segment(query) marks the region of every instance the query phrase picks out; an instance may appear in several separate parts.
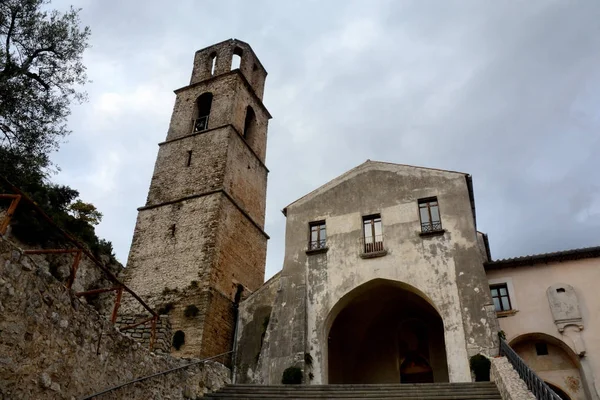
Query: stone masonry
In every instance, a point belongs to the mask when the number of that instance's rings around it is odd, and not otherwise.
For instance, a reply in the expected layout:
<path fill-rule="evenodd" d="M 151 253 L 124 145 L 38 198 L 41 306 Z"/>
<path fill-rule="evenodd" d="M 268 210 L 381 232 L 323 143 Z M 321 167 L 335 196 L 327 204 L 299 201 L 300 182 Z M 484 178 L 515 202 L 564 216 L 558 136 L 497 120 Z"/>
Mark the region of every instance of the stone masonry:
<path fill-rule="evenodd" d="M 172 353 L 179 356 L 209 357 L 232 350 L 237 304 L 244 291 L 254 291 L 263 284 L 268 235 L 264 231 L 267 175 L 268 171 L 265 165 L 267 126 L 270 115 L 261 102 L 266 73 L 250 46 L 238 40 L 229 40 L 198 51 L 195 56 L 190 84 L 175 91 L 176 99 L 166 140 L 160 144 L 146 204 L 140 208 L 124 279 L 125 283 L 155 308 L 168 315 L 174 335 L 178 335 L 178 346 L 171 349 Z M 140 311 L 132 302 L 124 302 L 123 309 L 126 313 L 134 315 Z M 240 68 L 232 69 L 233 56 L 241 57 Z M 206 122 L 202 129 L 196 129 L 198 119 Z"/>
<path fill-rule="evenodd" d="M 38 266 L 32 258 L 25 255 L 6 240 L 0 238 L 0 399 L 72 399 L 79 398 L 134 379 L 183 365 L 191 361 L 152 353 L 145 347 L 122 334 L 91 306 L 86 304 L 63 286 L 49 271 L 45 266 Z M 100 397 L 108 399 L 191 399 L 201 397 L 205 392 L 215 390 L 229 382 L 229 369 L 216 362 L 192 367 L 133 385 Z"/>

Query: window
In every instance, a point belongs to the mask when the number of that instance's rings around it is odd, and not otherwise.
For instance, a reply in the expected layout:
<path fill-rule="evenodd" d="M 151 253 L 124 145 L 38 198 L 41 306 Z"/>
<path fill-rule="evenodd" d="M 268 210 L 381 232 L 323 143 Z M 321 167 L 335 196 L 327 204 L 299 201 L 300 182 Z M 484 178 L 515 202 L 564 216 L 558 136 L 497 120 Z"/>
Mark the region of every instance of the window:
<path fill-rule="evenodd" d="M 436 197 L 431 197 L 433 198 L 422 199 L 418 201 L 420 218 L 421 222 L 421 227 L 422 233 L 437 232 L 442 231 L 442 228 L 439 210 L 438 202 Z"/>
<path fill-rule="evenodd" d="M 256 117 L 254 112 L 251 106 L 247 106 L 244 126 L 243 137 L 248 140 L 248 139 L 254 135 L 254 133 L 256 125 Z"/>
<path fill-rule="evenodd" d="M 197 117 L 194 121 L 193 132 L 194 133 L 200 132 L 208 129 L 208 124 L 211 108 L 213 96 L 211 92 L 207 92 L 198 97 L 196 101 L 197 111 Z"/>
<path fill-rule="evenodd" d="M 539 342 L 535 344 L 536 352 L 537 355 L 548 355 L 548 349 L 547 344 L 542 342 Z"/>
<path fill-rule="evenodd" d="M 317 222 L 312 222 L 309 224 L 310 232 L 310 236 L 309 241 L 308 250 L 317 250 L 326 248 L 326 228 L 325 221 L 319 221 Z"/>
<path fill-rule="evenodd" d="M 374 215 L 363 217 L 363 234 L 364 244 L 363 249 L 364 253 L 371 253 L 384 251 L 383 242 L 382 227 L 382 223 L 381 216 L 378 214 Z"/>
<path fill-rule="evenodd" d="M 211 76 L 214 76 L 216 67 L 217 55 L 217 54 L 213 52 L 210 56 L 211 62 Z"/>
<path fill-rule="evenodd" d="M 238 47 L 237 46 L 234 50 L 232 60 L 231 70 L 238 69 L 241 67 L 241 62 L 243 54 L 243 50 Z"/>
<path fill-rule="evenodd" d="M 507 311 L 512 309 L 508 292 L 507 284 L 503 284 L 493 285 L 490 288 L 491 293 L 496 312 Z"/>

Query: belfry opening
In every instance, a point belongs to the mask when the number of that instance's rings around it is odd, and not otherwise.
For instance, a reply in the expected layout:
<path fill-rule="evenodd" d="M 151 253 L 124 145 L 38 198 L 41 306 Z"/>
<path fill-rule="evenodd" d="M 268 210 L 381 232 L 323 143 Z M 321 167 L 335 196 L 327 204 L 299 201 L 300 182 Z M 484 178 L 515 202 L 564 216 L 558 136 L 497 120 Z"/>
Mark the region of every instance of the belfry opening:
<path fill-rule="evenodd" d="M 328 335 L 328 380 L 330 384 L 426 383 L 449 381 L 442 319 L 435 309 L 418 290 L 409 285 L 384 279 L 376 279 L 360 286 L 344 296 L 332 310 L 331 325 Z"/>

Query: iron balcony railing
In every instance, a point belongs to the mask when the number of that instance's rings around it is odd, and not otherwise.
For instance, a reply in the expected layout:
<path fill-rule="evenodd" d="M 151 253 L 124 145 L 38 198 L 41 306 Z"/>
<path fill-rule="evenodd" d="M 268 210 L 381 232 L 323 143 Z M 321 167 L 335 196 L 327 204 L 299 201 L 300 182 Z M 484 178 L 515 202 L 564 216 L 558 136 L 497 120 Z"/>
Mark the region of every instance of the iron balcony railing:
<path fill-rule="evenodd" d="M 421 223 L 422 233 L 436 232 L 442 230 L 442 226 L 441 221 L 434 221 L 430 222 L 425 222 Z"/>
<path fill-rule="evenodd" d="M 310 241 L 308 244 L 308 249 L 309 251 L 313 250 L 317 250 L 324 249 L 327 247 L 326 244 L 326 239 L 324 239 L 322 240 Z"/>
<path fill-rule="evenodd" d="M 562 400 L 534 371 L 530 369 L 517 353 L 512 349 L 504 339 L 500 338 L 500 354 L 506 357 L 518 373 L 522 380 L 526 383 L 528 388 L 538 400 Z"/>
<path fill-rule="evenodd" d="M 363 237 L 361 241 L 362 249 L 362 253 L 365 254 L 380 252 L 382 252 L 385 250 L 383 242 L 383 235 L 377 235 L 371 236 Z"/>
<path fill-rule="evenodd" d="M 208 115 L 195 119 L 193 125 L 193 129 L 192 133 L 195 133 L 203 131 L 207 129 L 208 129 L 208 121 L 209 117 Z"/>

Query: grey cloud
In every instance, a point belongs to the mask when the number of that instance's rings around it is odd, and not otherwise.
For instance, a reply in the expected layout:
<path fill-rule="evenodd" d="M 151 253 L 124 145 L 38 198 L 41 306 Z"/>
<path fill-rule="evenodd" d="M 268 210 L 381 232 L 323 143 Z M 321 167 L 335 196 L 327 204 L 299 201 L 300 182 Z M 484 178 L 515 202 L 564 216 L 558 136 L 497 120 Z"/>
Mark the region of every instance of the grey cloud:
<path fill-rule="evenodd" d="M 266 229 L 270 236 L 267 276 L 282 268 L 285 219 L 280 211 L 285 205 L 367 159 L 381 160 L 463 171 L 473 174 L 480 230 L 489 232 L 493 255 L 499 258 L 599 244 L 600 220 L 598 161 L 600 117 L 600 98 L 600 4 L 594 1 L 402 1 L 270 2 L 216 1 L 146 2 L 142 8 L 136 2 L 90 1 L 82 3 L 84 22 L 91 26 L 93 47 L 88 54 L 91 79 L 89 104 L 76 108 L 70 123 L 75 133 L 55 158 L 64 171 L 57 178 L 78 188 L 86 200 L 94 202 L 106 216 L 98 231 L 114 243 L 119 258 L 125 262 L 138 207 L 144 203 L 159 141 L 164 139 L 174 96 L 171 91 L 188 83 L 194 50 L 234 36 L 250 43 L 269 72 L 264 101 L 275 118 L 270 122 L 267 164 L 270 169 Z M 111 92 L 120 96 L 119 111 L 109 110 Z M 106 185 L 94 183 L 92 178 L 112 169 L 117 173 L 105 175 Z"/>

